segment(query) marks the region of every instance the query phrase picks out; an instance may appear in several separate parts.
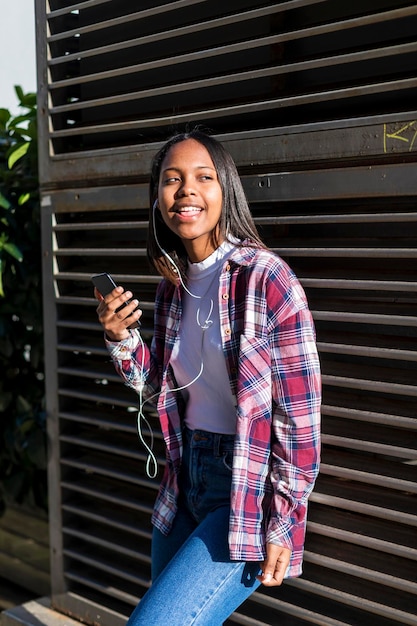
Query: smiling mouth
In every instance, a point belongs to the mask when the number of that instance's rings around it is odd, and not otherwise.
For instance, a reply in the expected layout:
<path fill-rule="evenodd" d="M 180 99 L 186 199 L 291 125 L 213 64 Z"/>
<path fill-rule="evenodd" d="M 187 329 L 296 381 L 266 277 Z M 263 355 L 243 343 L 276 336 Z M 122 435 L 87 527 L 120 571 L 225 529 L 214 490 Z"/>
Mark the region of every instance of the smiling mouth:
<path fill-rule="evenodd" d="M 183 207 L 179 208 L 175 211 L 175 213 L 180 215 L 189 216 L 196 215 L 202 212 L 203 209 L 202 209 L 198 207 L 191 206 L 187 207 Z"/>

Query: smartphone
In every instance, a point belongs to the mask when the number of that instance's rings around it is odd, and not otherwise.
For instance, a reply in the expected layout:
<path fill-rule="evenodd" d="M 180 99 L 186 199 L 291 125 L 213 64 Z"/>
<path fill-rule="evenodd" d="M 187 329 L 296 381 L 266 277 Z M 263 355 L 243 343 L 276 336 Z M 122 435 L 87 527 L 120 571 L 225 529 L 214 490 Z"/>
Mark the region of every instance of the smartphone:
<path fill-rule="evenodd" d="M 92 276 L 91 279 L 94 285 L 103 297 L 109 294 L 113 289 L 117 287 L 116 283 L 114 281 L 110 275 L 106 273 L 102 273 L 97 275 Z"/>
<path fill-rule="evenodd" d="M 117 286 L 112 277 L 107 273 L 102 273 L 97 275 L 92 276 L 91 279 L 94 285 L 103 297 L 109 294 Z M 127 328 L 140 328 L 141 325 L 139 319 Z M 131 301 L 127 301 L 120 306 L 116 311 L 117 312 L 124 308 Z"/>

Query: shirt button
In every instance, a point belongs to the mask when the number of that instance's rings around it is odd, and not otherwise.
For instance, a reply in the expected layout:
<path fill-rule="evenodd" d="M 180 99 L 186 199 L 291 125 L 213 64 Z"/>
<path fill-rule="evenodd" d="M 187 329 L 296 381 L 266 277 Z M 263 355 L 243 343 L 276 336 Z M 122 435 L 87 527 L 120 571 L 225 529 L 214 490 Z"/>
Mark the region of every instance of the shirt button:
<path fill-rule="evenodd" d="M 228 328 L 224 330 L 225 334 L 225 335 L 229 335 L 231 334 L 231 330 L 232 329 Z"/>
<path fill-rule="evenodd" d="M 224 293 L 222 296 L 223 299 L 226 300 L 230 297 L 229 296 L 227 293 Z"/>
<path fill-rule="evenodd" d="M 227 264 L 225 269 L 227 270 L 225 271 L 230 271 L 231 267 L 231 265 L 229 264 Z"/>

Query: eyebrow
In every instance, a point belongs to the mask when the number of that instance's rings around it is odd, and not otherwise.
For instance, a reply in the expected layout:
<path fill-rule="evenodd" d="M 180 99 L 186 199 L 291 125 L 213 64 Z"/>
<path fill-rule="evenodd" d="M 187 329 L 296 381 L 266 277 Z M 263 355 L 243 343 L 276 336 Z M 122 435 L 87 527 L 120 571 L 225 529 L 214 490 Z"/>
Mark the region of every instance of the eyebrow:
<path fill-rule="evenodd" d="M 197 166 L 193 169 L 197 170 L 200 169 L 209 169 L 215 172 L 216 170 L 215 168 L 208 165 L 199 165 L 201 166 Z M 170 166 L 163 169 L 162 172 L 165 172 L 173 170 L 177 171 L 181 171 L 181 167 L 174 166 Z"/>

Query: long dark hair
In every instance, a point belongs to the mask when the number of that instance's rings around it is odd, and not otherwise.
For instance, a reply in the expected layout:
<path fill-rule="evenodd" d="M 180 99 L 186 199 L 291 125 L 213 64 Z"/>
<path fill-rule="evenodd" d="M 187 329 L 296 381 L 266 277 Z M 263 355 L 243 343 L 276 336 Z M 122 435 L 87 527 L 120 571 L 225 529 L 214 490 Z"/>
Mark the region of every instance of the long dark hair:
<path fill-rule="evenodd" d="M 174 262 L 183 277 L 185 277 L 186 263 L 186 252 L 181 239 L 170 230 L 163 220 L 160 211 L 154 207 L 157 199 L 159 180 L 162 164 L 169 150 L 172 146 L 188 139 L 194 139 L 204 146 L 209 153 L 215 167 L 222 192 L 223 204 L 219 225 L 219 232 L 222 238 L 233 237 L 243 240 L 249 240 L 250 244 L 256 247 L 265 247 L 261 240 L 253 220 L 236 166 L 232 157 L 220 142 L 200 130 L 193 131 L 178 134 L 172 137 L 158 152 L 155 156 L 152 163 L 149 191 L 150 209 L 147 248 L 148 259 L 157 272 L 175 284 L 178 284 L 178 274 L 170 259 Z"/>

